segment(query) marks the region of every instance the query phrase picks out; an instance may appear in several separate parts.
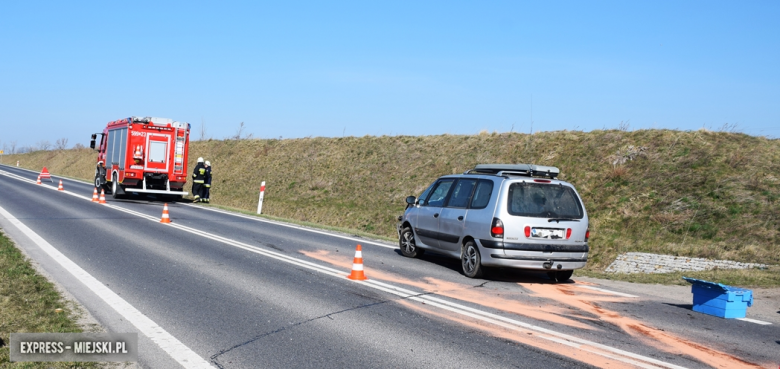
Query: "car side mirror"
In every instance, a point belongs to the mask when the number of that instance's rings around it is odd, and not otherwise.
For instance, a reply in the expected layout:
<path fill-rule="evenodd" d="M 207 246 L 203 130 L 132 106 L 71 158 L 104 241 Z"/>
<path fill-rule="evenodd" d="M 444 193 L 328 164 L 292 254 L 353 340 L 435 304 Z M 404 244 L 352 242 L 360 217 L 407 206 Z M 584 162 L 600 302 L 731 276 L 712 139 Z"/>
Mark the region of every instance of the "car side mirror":
<path fill-rule="evenodd" d="M 415 196 L 408 196 L 405 200 L 408 205 L 415 205 L 416 200 Z"/>
<path fill-rule="evenodd" d="M 95 149 L 96 139 L 97 134 L 92 134 L 91 136 L 90 147 L 91 149 Z"/>

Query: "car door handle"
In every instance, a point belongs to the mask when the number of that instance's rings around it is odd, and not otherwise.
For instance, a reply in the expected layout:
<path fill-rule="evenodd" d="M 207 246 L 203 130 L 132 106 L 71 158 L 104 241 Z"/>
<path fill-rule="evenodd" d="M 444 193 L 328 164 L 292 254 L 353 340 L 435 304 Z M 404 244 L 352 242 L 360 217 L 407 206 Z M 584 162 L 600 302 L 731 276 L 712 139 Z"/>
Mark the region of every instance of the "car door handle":
<path fill-rule="evenodd" d="M 459 216 L 457 219 L 460 221 L 462 221 L 464 217 L 463 216 Z"/>
<path fill-rule="evenodd" d="M 440 213 L 437 213 L 433 215 L 435 217 L 433 218 L 438 218 L 439 214 Z"/>

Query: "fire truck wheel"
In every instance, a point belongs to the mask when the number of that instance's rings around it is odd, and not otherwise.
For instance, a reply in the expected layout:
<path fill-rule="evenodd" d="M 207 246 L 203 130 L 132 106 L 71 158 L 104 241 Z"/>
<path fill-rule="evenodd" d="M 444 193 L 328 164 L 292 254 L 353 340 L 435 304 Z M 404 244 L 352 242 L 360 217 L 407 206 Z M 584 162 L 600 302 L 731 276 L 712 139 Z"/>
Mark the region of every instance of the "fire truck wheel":
<path fill-rule="evenodd" d="M 115 199 L 120 199 L 124 197 L 118 194 L 118 190 L 120 185 L 118 183 L 118 177 L 116 173 L 113 176 L 111 192 L 112 192 L 112 197 Z"/>
<path fill-rule="evenodd" d="M 101 183 L 99 176 L 96 175 L 94 181 L 95 188 L 99 188 L 98 189 L 102 188 Z"/>

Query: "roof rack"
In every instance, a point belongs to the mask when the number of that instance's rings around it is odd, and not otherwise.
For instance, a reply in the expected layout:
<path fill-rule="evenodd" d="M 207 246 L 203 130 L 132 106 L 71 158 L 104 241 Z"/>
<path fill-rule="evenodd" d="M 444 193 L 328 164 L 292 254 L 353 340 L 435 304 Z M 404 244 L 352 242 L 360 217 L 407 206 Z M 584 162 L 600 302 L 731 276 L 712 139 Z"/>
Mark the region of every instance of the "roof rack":
<path fill-rule="evenodd" d="M 560 170 L 556 167 L 535 165 L 531 164 L 480 164 L 469 170 L 463 173 L 466 174 L 475 174 L 479 173 L 488 174 L 493 174 L 499 176 L 507 176 L 512 175 L 533 177 L 531 176 L 544 177 L 555 179 L 560 174 Z"/>

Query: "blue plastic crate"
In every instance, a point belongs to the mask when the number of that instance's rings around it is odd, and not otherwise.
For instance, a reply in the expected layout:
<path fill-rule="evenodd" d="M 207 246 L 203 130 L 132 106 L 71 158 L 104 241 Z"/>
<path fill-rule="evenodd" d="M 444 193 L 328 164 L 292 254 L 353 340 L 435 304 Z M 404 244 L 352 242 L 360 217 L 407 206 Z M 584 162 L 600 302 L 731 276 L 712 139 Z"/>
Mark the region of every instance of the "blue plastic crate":
<path fill-rule="evenodd" d="M 724 285 L 723 284 L 683 277 L 687 281 L 692 284 L 693 302 L 693 310 L 699 312 L 724 318 L 744 318 L 746 315 L 746 308 L 752 306 L 753 300 L 752 291 L 746 289 Z"/>

